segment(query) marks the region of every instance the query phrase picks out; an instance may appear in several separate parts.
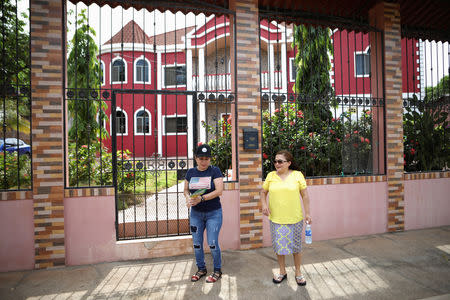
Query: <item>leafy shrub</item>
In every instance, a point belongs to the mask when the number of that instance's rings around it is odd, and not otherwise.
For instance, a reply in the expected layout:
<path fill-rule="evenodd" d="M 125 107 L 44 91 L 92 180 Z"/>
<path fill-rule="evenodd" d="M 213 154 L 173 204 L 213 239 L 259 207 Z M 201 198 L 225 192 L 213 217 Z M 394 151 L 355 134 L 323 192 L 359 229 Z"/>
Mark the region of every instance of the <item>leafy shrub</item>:
<path fill-rule="evenodd" d="M 448 113 L 445 109 L 445 105 L 442 105 L 436 101 L 429 100 L 426 96 L 422 102 L 415 96 L 409 99 L 408 98 L 409 106 L 405 108 L 405 112 L 403 116 L 404 168 L 406 172 L 424 171 L 441 170 L 448 168 L 450 160 L 450 129 L 448 119 Z"/>
<path fill-rule="evenodd" d="M 0 152 L 0 189 L 4 190 L 13 189 L 27 189 L 31 188 L 31 158 L 27 155 L 18 155 L 17 152 L 5 152 Z"/>

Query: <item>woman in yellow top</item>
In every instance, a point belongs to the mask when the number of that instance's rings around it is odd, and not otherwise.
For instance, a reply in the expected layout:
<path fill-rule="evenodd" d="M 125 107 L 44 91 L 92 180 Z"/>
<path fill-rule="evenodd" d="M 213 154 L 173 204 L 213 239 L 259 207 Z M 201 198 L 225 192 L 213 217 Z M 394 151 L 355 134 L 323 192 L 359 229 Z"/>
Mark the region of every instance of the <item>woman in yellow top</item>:
<path fill-rule="evenodd" d="M 274 162 L 276 171 L 273 171 L 268 174 L 262 186 L 261 195 L 262 211 L 264 215 L 269 216 L 271 229 L 272 244 L 278 260 L 280 271 L 273 279 L 273 283 L 278 284 L 288 277 L 287 276 L 285 265 L 285 255 L 293 254 L 295 267 L 295 278 L 298 285 L 302 286 L 306 285 L 306 281 L 300 270 L 301 260 L 303 217 L 301 199 L 303 199 L 306 223 L 311 223 L 309 204 L 309 198 L 305 179 L 302 173 L 296 170 L 294 163 L 292 154 L 288 151 L 282 150 L 277 153 Z"/>

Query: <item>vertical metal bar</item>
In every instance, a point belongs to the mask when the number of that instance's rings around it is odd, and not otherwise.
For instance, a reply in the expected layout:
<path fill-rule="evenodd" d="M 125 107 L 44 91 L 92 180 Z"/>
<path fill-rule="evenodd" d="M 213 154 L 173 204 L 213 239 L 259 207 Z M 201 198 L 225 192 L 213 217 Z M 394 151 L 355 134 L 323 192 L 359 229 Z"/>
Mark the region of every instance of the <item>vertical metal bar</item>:
<path fill-rule="evenodd" d="M 118 192 L 117 169 L 117 144 L 116 133 L 117 135 L 116 128 L 116 113 L 111 113 L 111 129 L 112 133 L 111 136 L 112 144 L 111 142 L 112 150 L 112 178 L 115 195 L 115 218 L 116 240 L 120 239 L 119 238 L 118 217 L 119 217 L 118 213 L 119 208 L 118 204 L 119 198 Z M 116 110 L 116 91 L 112 90 L 111 110 L 115 112 Z M 125 237 L 125 221 L 123 218 L 123 237 Z"/>
<path fill-rule="evenodd" d="M 7 177 L 6 168 L 6 158 L 7 154 L 6 145 L 6 105 L 6 96 L 7 98 L 6 92 L 7 76 L 2 79 L 2 102 L 3 110 L 2 108 L 3 122 L 2 126 L 3 138 L 3 178 L 3 189 L 8 189 Z M 6 34 L 5 30 L 7 18 L 2 18 L 2 58 L 2 69 L 6 69 Z M 1 7 L 2 15 L 5 16 L 5 1 L 1 1 Z"/>
<path fill-rule="evenodd" d="M 145 237 L 148 237 L 148 230 L 147 207 L 147 164 L 146 159 L 147 155 L 146 146 L 147 142 L 146 137 L 146 130 L 144 130 L 144 148 L 143 161 L 144 183 L 144 209 L 145 217 L 144 215 L 145 227 Z M 143 33 L 142 31 L 143 39 L 143 53 L 144 63 L 147 55 L 146 50 L 146 46 L 145 19 L 146 21 L 145 13 L 147 10 L 146 8 L 142 9 L 143 21 Z M 147 90 L 146 86 L 146 82 L 145 74 L 148 74 L 148 80 L 150 80 L 150 74 L 151 62 L 148 67 L 146 72 L 144 66 L 144 74 L 143 82 L 144 80 L 143 89 Z M 149 134 L 151 137 L 151 115 L 148 116 L 149 128 Z M 143 105 L 146 109 L 146 92 L 143 96 Z M 154 62 L 153 64 L 155 69 L 156 69 Z"/>
<path fill-rule="evenodd" d="M 97 100 L 99 101 L 98 108 L 99 106 L 98 113 L 100 117 L 99 131 L 100 141 L 99 147 L 100 165 L 100 186 L 106 185 L 103 179 L 103 130 L 106 130 L 102 124 L 106 124 L 106 120 L 104 121 L 104 116 L 102 94 L 102 89 L 103 79 L 104 77 L 106 82 L 106 73 L 104 63 L 102 71 L 102 61 L 101 56 L 102 52 L 101 50 L 102 44 L 101 37 L 102 29 L 101 25 L 102 23 L 101 12 L 102 8 L 100 6 L 99 8 L 99 52 L 98 57 L 99 79 L 98 94 L 99 96 Z M 97 87 L 94 88 L 97 89 Z"/>
<path fill-rule="evenodd" d="M 78 112 L 78 102 L 79 98 L 78 85 L 78 81 L 77 77 L 78 73 L 78 32 L 78 4 L 76 4 L 75 9 L 75 67 L 75 91 L 74 96 L 75 94 L 73 101 L 75 101 L 75 146 L 76 168 L 76 187 L 79 187 L 79 171 L 78 167 L 79 163 L 78 148 L 78 116 L 77 118 Z"/>
<path fill-rule="evenodd" d="M 91 186 L 91 133 L 93 129 L 90 125 L 92 121 L 90 113 L 90 87 L 91 89 L 90 82 L 90 59 L 91 61 L 90 52 L 90 31 L 89 18 L 90 6 L 88 6 L 87 11 L 87 30 L 86 35 L 87 33 L 86 55 L 87 55 L 86 59 L 88 64 L 87 64 L 86 89 L 85 88 L 86 101 L 85 105 L 87 106 L 86 115 L 87 113 L 88 127 L 88 138 L 87 142 L 88 156 L 88 186 Z"/>
<path fill-rule="evenodd" d="M 136 168 L 135 170 L 136 162 L 135 156 L 136 154 L 136 144 L 135 135 L 137 132 L 138 123 L 137 116 L 135 113 L 136 108 L 135 101 L 135 95 L 136 94 L 132 93 L 132 105 L 133 125 L 132 129 L 133 129 L 132 139 L 133 143 L 132 148 L 133 149 L 132 154 L 132 158 L 133 162 L 132 166 L 133 182 L 133 199 L 134 229 L 134 233 L 135 239 L 137 236 L 137 212 L 136 208 L 137 204 L 136 197 L 137 197 L 136 192 Z M 132 74 L 130 79 L 132 83 L 132 90 L 135 90 L 135 85 L 134 85 L 136 73 L 135 70 L 135 36 L 135 18 L 134 14 L 136 9 L 132 8 L 132 59 L 131 64 L 132 70 L 131 74 Z M 142 124 L 143 132 L 145 132 L 145 126 L 146 125 Z M 144 109 L 144 116 L 143 123 L 145 123 L 145 106 Z"/>

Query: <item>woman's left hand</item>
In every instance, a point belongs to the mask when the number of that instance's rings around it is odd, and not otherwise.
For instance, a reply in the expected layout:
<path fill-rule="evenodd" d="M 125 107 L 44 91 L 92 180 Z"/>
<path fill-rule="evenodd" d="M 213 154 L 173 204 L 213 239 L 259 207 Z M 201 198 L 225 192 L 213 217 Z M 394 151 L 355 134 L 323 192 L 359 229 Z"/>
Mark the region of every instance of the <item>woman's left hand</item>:
<path fill-rule="evenodd" d="M 308 214 L 307 213 L 305 219 L 308 224 L 311 224 L 312 223 L 312 219 L 310 215 Z"/>
<path fill-rule="evenodd" d="M 201 197 L 199 196 L 194 196 L 196 197 L 191 197 L 189 203 L 189 205 L 190 207 L 195 206 L 199 203 L 201 202 Z"/>

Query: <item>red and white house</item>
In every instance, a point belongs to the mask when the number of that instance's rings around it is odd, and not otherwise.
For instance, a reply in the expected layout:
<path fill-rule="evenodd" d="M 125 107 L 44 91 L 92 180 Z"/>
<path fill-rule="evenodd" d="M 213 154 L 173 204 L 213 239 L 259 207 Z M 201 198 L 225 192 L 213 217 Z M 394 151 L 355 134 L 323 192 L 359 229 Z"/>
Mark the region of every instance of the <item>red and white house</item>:
<path fill-rule="evenodd" d="M 100 47 L 100 58 L 103 72 L 102 89 L 143 90 L 194 91 L 201 93 L 226 93 L 232 91 L 231 73 L 230 26 L 228 18 L 224 16 L 219 17 L 209 16 L 201 24 L 152 36 L 148 36 L 137 23 L 131 21 L 127 24 L 107 42 Z M 191 124 L 193 116 L 191 95 L 167 95 L 156 93 L 144 95 L 143 94 L 118 94 L 116 101 L 117 149 L 128 149 L 138 157 L 146 157 L 156 154 L 170 157 L 191 155 L 194 144 Z M 337 96 L 360 97 L 370 97 L 373 91 L 370 81 L 370 43 L 368 34 L 334 30 L 331 37 L 335 51 L 330 59 L 333 68 L 330 74 L 331 81 Z M 261 91 L 272 93 L 292 93 L 296 74 L 294 64 L 296 50 L 292 48 L 292 26 L 285 27 L 281 24 L 269 23 L 263 20 L 260 25 L 261 69 Z M 424 88 L 420 83 L 420 42 L 413 40 L 402 39 L 403 89 L 404 97 L 423 92 Z M 201 103 L 198 110 L 199 121 L 208 120 L 208 109 Z M 198 139 L 204 143 L 207 139 L 205 130 L 199 130 Z M 228 119 L 230 112 L 222 111 L 221 118 Z M 107 131 L 111 132 L 111 124 L 106 124 Z M 111 105 L 107 112 L 111 120 Z M 111 141 L 107 141 L 107 147 L 111 146 Z"/>

